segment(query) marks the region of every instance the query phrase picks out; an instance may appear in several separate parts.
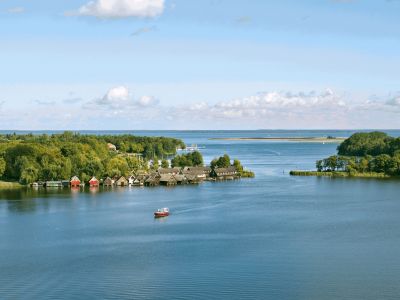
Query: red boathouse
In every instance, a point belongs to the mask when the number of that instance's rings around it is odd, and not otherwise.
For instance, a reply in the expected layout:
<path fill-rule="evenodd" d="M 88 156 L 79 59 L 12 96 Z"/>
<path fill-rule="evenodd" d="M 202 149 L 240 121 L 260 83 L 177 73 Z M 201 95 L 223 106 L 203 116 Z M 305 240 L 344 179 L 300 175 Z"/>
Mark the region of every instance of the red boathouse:
<path fill-rule="evenodd" d="M 79 187 L 81 182 L 79 178 L 76 176 L 75 176 L 71 178 L 70 182 L 70 186 L 73 187 Z"/>
<path fill-rule="evenodd" d="M 91 187 L 95 187 L 99 186 L 99 180 L 95 177 L 93 176 L 91 180 L 90 178 L 89 184 Z"/>

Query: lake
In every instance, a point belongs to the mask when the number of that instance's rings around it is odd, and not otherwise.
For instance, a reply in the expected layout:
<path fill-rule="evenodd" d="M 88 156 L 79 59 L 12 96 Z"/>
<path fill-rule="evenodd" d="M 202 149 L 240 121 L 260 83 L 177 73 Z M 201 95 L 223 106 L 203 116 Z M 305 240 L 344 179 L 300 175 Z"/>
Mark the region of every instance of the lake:
<path fill-rule="evenodd" d="M 134 134 L 171 136 L 183 139 L 188 144 L 198 144 L 207 162 L 224 153 L 241 160 L 243 165 L 255 172 L 257 178 L 223 182 L 206 182 L 202 184 L 172 187 L 102 189 L 77 192 L 52 190 L 0 191 L 0 299 L 293 299 L 398 299 L 400 295 L 400 180 L 298 177 L 288 176 L 290 169 L 313 169 L 316 160 L 336 153 L 336 144 L 308 143 L 272 141 L 239 141 L 209 140 L 209 138 L 236 137 L 349 136 L 353 131 L 259 131 L 133 131 Z M 153 219 L 153 210 L 169 206 L 172 215 L 163 219 Z M 391 135 L 400 136 L 400 131 L 388 131 Z"/>

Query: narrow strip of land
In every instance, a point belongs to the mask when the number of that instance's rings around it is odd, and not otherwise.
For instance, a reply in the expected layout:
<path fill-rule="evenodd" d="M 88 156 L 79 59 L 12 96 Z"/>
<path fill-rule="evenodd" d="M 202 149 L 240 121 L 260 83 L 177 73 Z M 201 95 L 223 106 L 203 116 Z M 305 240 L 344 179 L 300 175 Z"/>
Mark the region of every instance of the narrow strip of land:
<path fill-rule="evenodd" d="M 240 140 L 247 141 L 280 141 L 299 142 L 303 142 L 310 143 L 314 142 L 319 143 L 340 143 L 342 142 L 347 138 L 341 137 L 330 138 L 326 137 L 230 137 L 228 138 L 222 137 L 220 138 L 210 138 L 210 140 L 219 140 L 242 141 Z"/>

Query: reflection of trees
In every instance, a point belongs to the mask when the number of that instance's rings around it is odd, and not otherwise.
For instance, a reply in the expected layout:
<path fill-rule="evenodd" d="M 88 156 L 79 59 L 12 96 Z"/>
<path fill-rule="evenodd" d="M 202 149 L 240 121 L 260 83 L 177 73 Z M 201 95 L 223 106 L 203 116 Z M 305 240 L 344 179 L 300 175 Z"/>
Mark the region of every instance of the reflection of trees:
<path fill-rule="evenodd" d="M 68 202 L 61 202 L 56 200 L 62 199 L 67 200 L 71 200 L 84 196 L 81 194 L 90 194 L 94 196 L 98 193 L 107 192 L 108 190 L 97 187 L 83 188 L 63 188 L 62 189 L 56 188 L 53 189 L 49 188 L 25 188 L 13 190 L 0 190 L 0 205 L 6 204 L 9 211 L 14 213 L 27 212 L 32 212 L 38 209 L 46 211 L 50 210 L 52 206 L 69 205 Z M 109 190 L 114 192 L 114 189 Z"/>
<path fill-rule="evenodd" d="M 30 194 L 33 192 L 26 189 L 17 189 L 15 190 L 0 190 L 0 201 L 6 201 L 7 203 L 8 210 L 12 212 L 22 212 L 35 211 L 36 207 L 36 205 L 35 201 L 31 201 L 32 197 L 26 194 Z"/>

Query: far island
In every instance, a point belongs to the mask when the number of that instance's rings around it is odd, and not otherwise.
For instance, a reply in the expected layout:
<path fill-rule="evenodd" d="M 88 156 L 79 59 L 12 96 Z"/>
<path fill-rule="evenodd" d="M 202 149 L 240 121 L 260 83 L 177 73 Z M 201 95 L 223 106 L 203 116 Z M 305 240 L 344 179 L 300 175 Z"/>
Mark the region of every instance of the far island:
<path fill-rule="evenodd" d="M 95 187 L 100 186 L 139 186 L 172 185 L 194 183 L 205 181 L 229 180 L 244 177 L 254 177 L 254 173 L 244 169 L 239 160 L 233 160 L 226 154 L 213 160 L 209 166 L 205 166 L 202 155 L 199 151 L 189 151 L 178 156 L 176 149 L 185 149 L 185 145 L 182 140 L 164 137 L 147 137 L 128 135 L 83 135 L 71 132 L 65 132 L 61 134 L 46 135 L 48 134 L 36 135 L 30 134 L 22 135 L 12 134 L 0 135 L 0 188 L 7 189 L 17 188 L 30 185 L 34 187 L 81 187 L 87 185 Z"/>
<path fill-rule="evenodd" d="M 321 176 L 344 177 L 362 177 L 383 178 L 396 177 L 400 176 L 400 138 L 391 137 L 382 132 L 371 132 L 367 133 L 356 133 L 341 143 L 337 149 L 339 154 L 320 160 L 316 161 L 316 171 L 300 170 L 294 170 L 290 171 L 290 175 L 299 176 Z"/>

